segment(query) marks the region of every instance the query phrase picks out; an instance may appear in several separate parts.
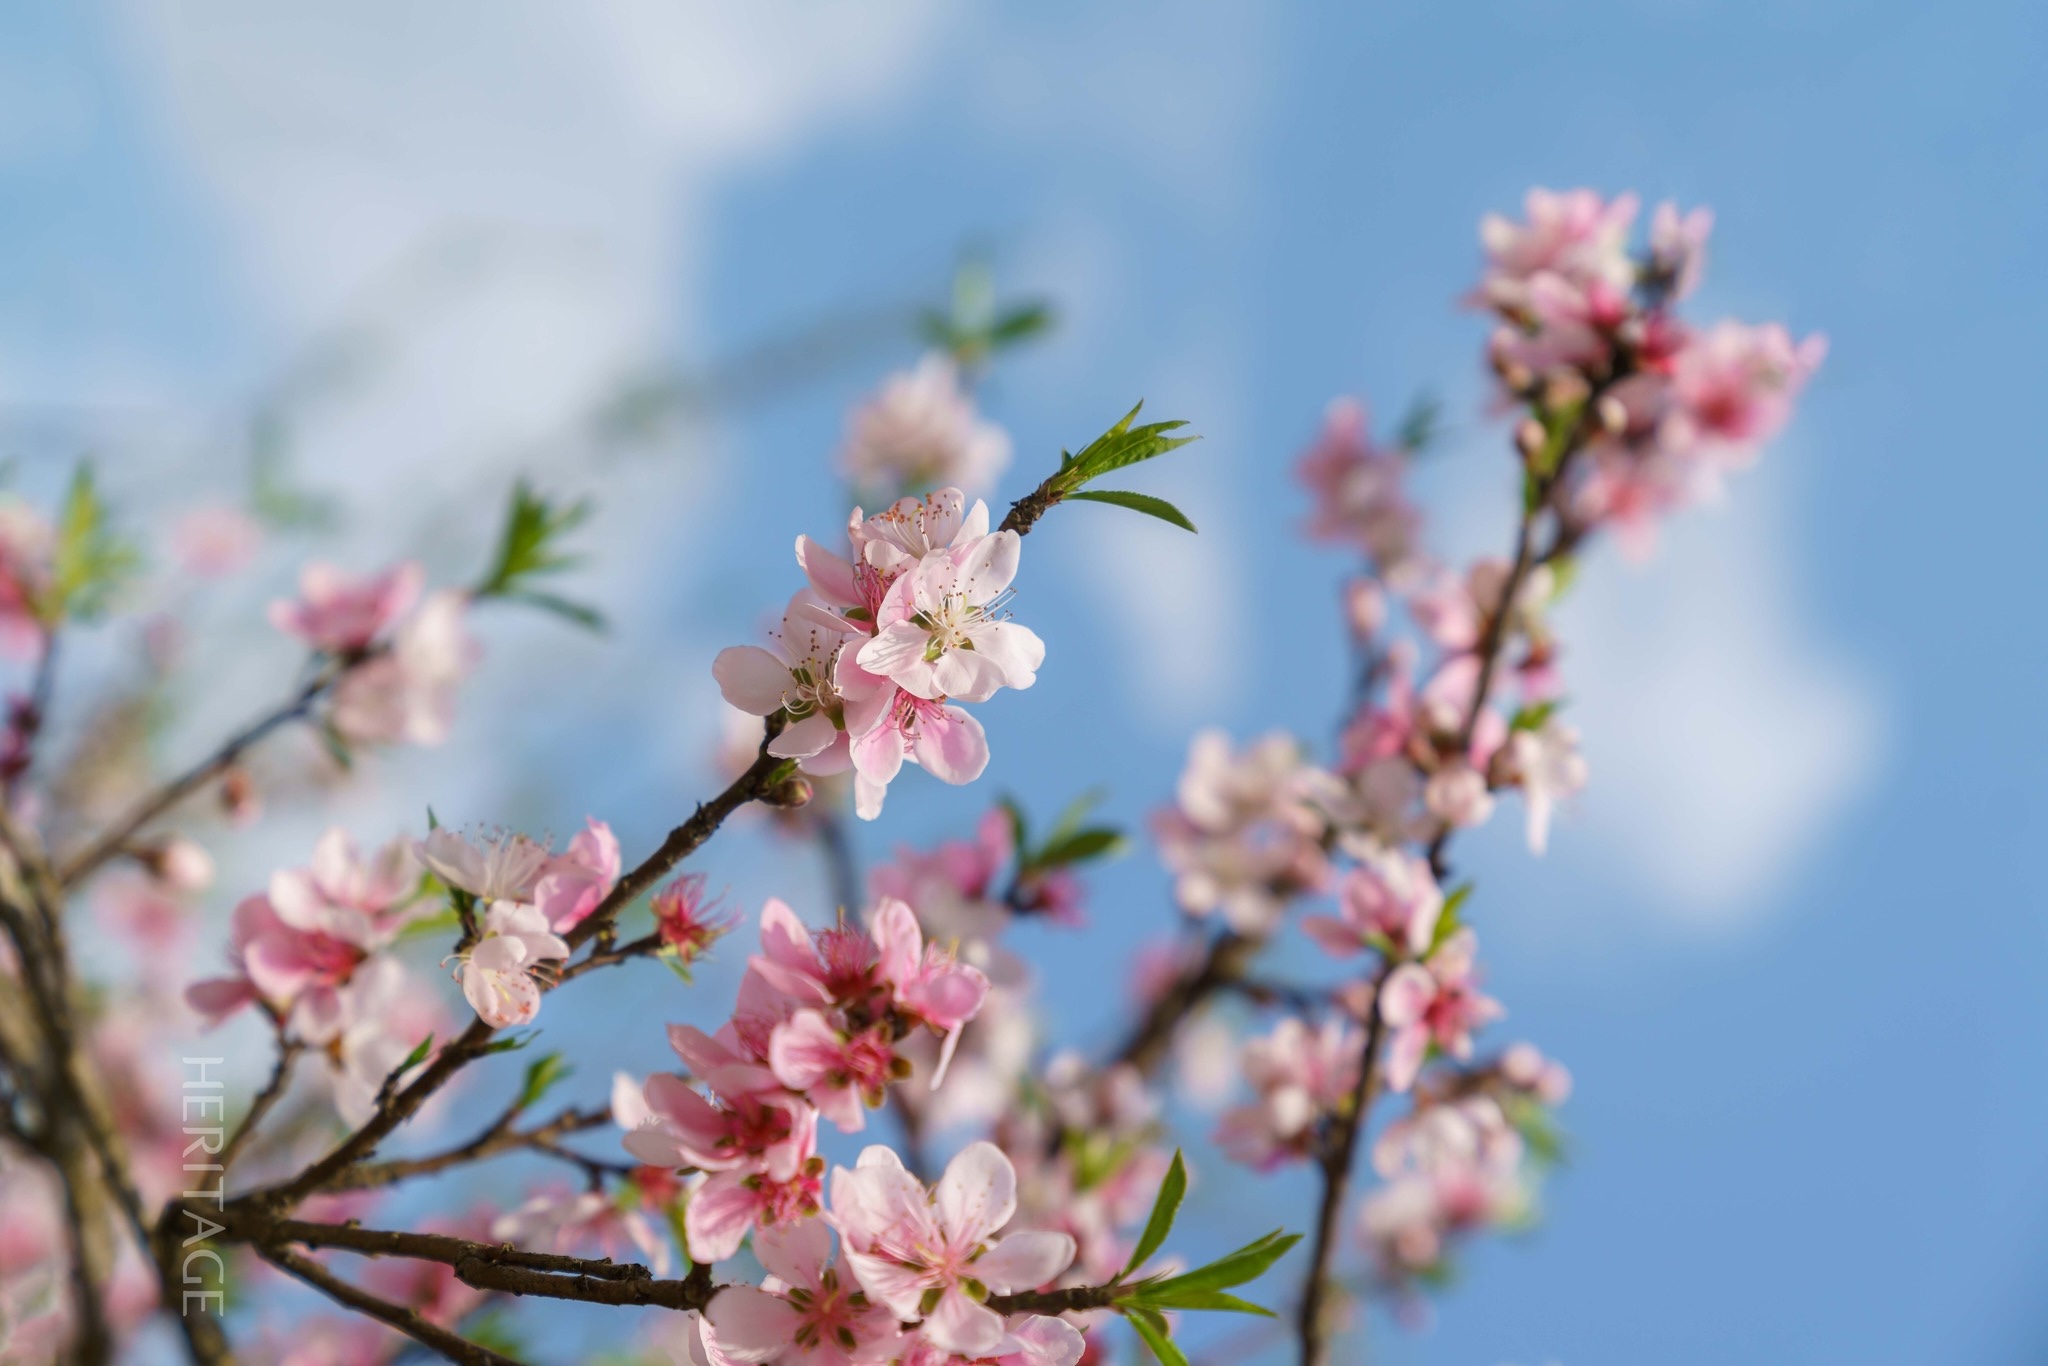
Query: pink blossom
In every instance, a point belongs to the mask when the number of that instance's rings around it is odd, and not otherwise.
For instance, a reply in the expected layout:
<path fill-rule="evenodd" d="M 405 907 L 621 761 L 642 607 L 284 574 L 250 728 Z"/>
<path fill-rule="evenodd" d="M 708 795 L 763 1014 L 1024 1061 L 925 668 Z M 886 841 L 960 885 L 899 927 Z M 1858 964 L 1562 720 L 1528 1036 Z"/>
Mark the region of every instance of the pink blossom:
<path fill-rule="evenodd" d="M 1078 1366 L 1089 1346 L 1079 1331 L 1062 1319 L 1040 1315 L 1018 1315 L 1006 1320 L 1003 1339 L 990 1351 L 970 1356 L 946 1350 L 923 1334 L 913 1335 L 908 1352 L 901 1358 L 902 1366 Z"/>
<path fill-rule="evenodd" d="M 1331 780 L 1305 763 L 1293 738 L 1276 732 L 1235 751 L 1224 733 L 1206 730 L 1194 739 L 1178 789 L 1179 805 L 1153 818 L 1162 860 L 1175 876 L 1176 897 L 1183 910 L 1198 916 L 1218 914 L 1239 933 L 1263 934 L 1271 930 L 1291 897 L 1324 884 L 1329 872 L 1321 840 L 1327 823 L 1314 798 Z"/>
<path fill-rule="evenodd" d="M 691 1259 L 701 1264 L 717 1263 L 734 1255 L 747 1237 L 794 1222 L 814 1219 L 820 1211 L 823 1159 L 811 1156 L 788 1178 L 761 1171 L 726 1170 L 709 1174 L 690 1196 L 685 1213 L 685 1243 Z"/>
<path fill-rule="evenodd" d="M 1796 344 L 1784 327 L 1776 323 L 1755 326 L 1723 320 L 1696 337 L 1675 357 L 1670 380 L 1683 434 L 1674 438 L 1681 445 L 1696 444 L 1723 466 L 1751 464 L 1760 446 L 1777 434 L 1789 418 L 1793 401 L 1826 355 L 1826 339 L 1815 334 Z"/>
<path fill-rule="evenodd" d="M 308 563 L 301 572 L 299 601 L 274 601 L 269 612 L 272 625 L 319 651 L 331 654 L 348 654 L 363 649 L 418 599 L 425 578 L 422 568 L 409 560 L 375 576 L 355 578 L 323 562 Z"/>
<path fill-rule="evenodd" d="M 1022 540 L 1015 531 L 999 531 L 951 551 L 927 555 L 895 580 L 880 608 L 877 635 L 859 648 L 860 667 L 925 700 L 985 701 L 1002 687 L 1029 689 L 1044 658 L 1044 643 L 1031 631 L 1008 620 L 1005 608 L 1018 568 Z"/>
<path fill-rule="evenodd" d="M 1405 453 L 1396 448 L 1376 446 L 1370 438 L 1368 412 L 1358 400 L 1343 397 L 1330 404 L 1321 433 L 1297 464 L 1296 475 L 1312 496 L 1312 511 L 1306 530 L 1312 538 L 1349 544 L 1367 556 L 1382 578 L 1401 581 L 1413 572 L 1419 557 L 1420 515 L 1404 493 Z"/>
<path fill-rule="evenodd" d="M 520 834 L 505 832 L 468 838 L 446 827 L 438 827 L 415 846 L 420 860 L 448 886 L 467 892 L 481 901 L 532 902 L 537 884 L 549 865 L 549 848 Z"/>
<path fill-rule="evenodd" d="M 1240 1054 L 1240 1067 L 1259 1098 L 1224 1112 L 1215 1141 L 1235 1161 L 1264 1170 L 1308 1155 L 1318 1122 L 1350 1104 L 1356 1088 L 1363 1045 L 1361 1032 L 1349 1021 L 1334 1016 L 1312 1031 L 1300 1018 L 1282 1019 L 1269 1036 L 1246 1041 Z"/>
<path fill-rule="evenodd" d="M 1540 274 L 1550 274 L 1577 285 L 1598 281 L 1620 290 L 1633 281 L 1634 267 L 1627 255 L 1628 236 L 1640 204 L 1635 195 L 1626 193 L 1609 202 L 1589 188 L 1560 192 L 1535 187 L 1525 198 L 1525 222 L 1518 224 L 1494 214 L 1483 218 L 1480 237 L 1488 255 L 1488 268 L 1480 290 L 1481 298 L 1494 307 L 1513 310 L 1527 306 L 1528 281 Z"/>
<path fill-rule="evenodd" d="M 907 1063 L 899 1070 L 891 1032 L 879 1025 L 847 1033 L 814 1009 L 802 1009 L 774 1028 L 770 1043 L 770 1063 L 776 1079 L 791 1090 L 801 1093 L 828 1119 L 845 1132 L 856 1132 L 865 1127 L 865 1110 L 881 1106 L 889 1083 L 908 1070 Z"/>
<path fill-rule="evenodd" d="M 1509 1085 L 1532 1095 L 1544 1104 L 1552 1106 L 1561 1105 L 1570 1097 L 1573 1077 L 1563 1064 L 1546 1057 L 1534 1046 L 1525 1042 L 1517 1042 L 1502 1052 L 1499 1068 L 1501 1076 Z"/>
<path fill-rule="evenodd" d="M 1682 300 L 1693 292 L 1704 266 L 1706 244 L 1714 222 L 1712 211 L 1701 206 L 1681 216 L 1675 204 L 1668 201 L 1659 204 L 1653 214 L 1649 237 L 1649 255 L 1645 272 L 1647 278 L 1671 303 Z"/>
<path fill-rule="evenodd" d="M 15 658 L 33 658 L 44 648 L 45 624 L 41 613 L 49 590 L 57 538 L 55 529 L 40 512 L 12 494 L 0 496 L 0 653 Z"/>
<path fill-rule="evenodd" d="M 624 1260 L 644 1259 L 657 1277 L 667 1275 L 670 1261 L 669 1244 L 639 1210 L 622 1206 L 605 1191 L 556 1191 L 537 1193 L 517 1209 L 498 1217 L 489 1229 L 492 1241 L 508 1242 L 525 1249 Z"/>
<path fill-rule="evenodd" d="M 893 861 L 875 869 L 869 876 L 869 890 L 877 897 L 893 898 L 911 905 L 922 924 L 941 937 L 964 939 L 993 939 L 1012 916 L 994 883 L 1015 854 L 1011 823 L 1005 811 L 993 809 L 983 814 L 972 840 L 949 840 L 927 854 L 900 846 Z"/>
<path fill-rule="evenodd" d="M 1398 953 L 1420 955 L 1428 948 L 1443 906 L 1443 897 L 1426 859 L 1398 851 L 1390 851 L 1367 860 L 1346 874 L 1339 887 L 1339 917 L 1313 916 L 1303 919 L 1301 928 L 1333 955 L 1348 956 L 1369 948 L 1389 948 Z"/>
<path fill-rule="evenodd" d="M 361 912 L 315 900 L 288 897 L 281 905 L 270 895 L 257 894 L 240 901 L 231 918 L 229 956 L 236 974 L 195 983 L 186 990 L 186 1001 L 213 1027 L 245 1006 L 260 1001 L 287 1021 L 300 1038 L 316 1044 L 332 1039 L 343 1023 L 338 993 L 377 940 L 371 923 Z"/>
<path fill-rule="evenodd" d="M 810 1219 L 777 1225 L 758 1234 L 752 1247 L 770 1278 L 762 1287 L 731 1285 L 715 1294 L 707 1311 L 721 1352 L 733 1362 L 782 1362 L 790 1366 L 859 1366 L 898 1360 L 902 1335 L 890 1310 L 872 1302 L 856 1283 L 832 1264 L 832 1234 L 822 1220 Z"/>
<path fill-rule="evenodd" d="M 841 460 L 842 468 L 857 486 L 895 490 L 938 484 L 977 488 L 991 485 L 1010 460 L 1010 439 L 1001 428 L 978 420 L 972 395 L 960 384 L 958 370 L 949 356 L 937 351 L 924 356 L 913 370 L 891 375 L 875 395 L 850 415 Z"/>
<path fill-rule="evenodd" d="M 735 1062 L 702 1069 L 702 1080 L 719 1102 L 715 1104 L 678 1076 L 660 1073 L 649 1078 L 641 1093 L 642 1115 L 622 1140 L 627 1151 L 646 1164 L 667 1169 L 693 1167 L 709 1171 L 759 1170 L 779 1180 L 794 1176 L 813 1152 L 816 1114 L 804 1101 L 781 1090 L 767 1069 Z M 672 1041 L 684 1026 L 671 1029 Z"/>
<path fill-rule="evenodd" d="M 1407 1173 L 1429 1173 L 1453 1167 L 1476 1167 L 1511 1174 L 1521 1162 L 1525 1144 L 1494 1098 L 1484 1095 L 1474 1095 L 1443 1103 L 1423 1106 L 1388 1125 L 1373 1147 L 1373 1165 L 1381 1176 L 1392 1179 Z"/>
<path fill-rule="evenodd" d="M 1588 780 L 1588 764 L 1580 753 L 1578 731 L 1552 717 L 1536 728 L 1517 730 L 1510 736 L 1506 751 L 1507 781 L 1522 788 L 1527 814 L 1527 843 L 1532 854 L 1544 854 L 1555 801 L 1581 792 Z"/>
<path fill-rule="evenodd" d="M 1395 1030 L 1387 1054 L 1387 1082 L 1392 1091 L 1406 1091 L 1412 1085 L 1431 1047 L 1462 1060 L 1472 1056 L 1472 1031 L 1505 1014 L 1498 1003 L 1478 991 L 1475 963 L 1477 935 L 1469 928 L 1455 932 L 1422 962 L 1403 963 L 1388 977 L 1377 1004 L 1384 1022 Z"/>
<path fill-rule="evenodd" d="M 816 609 L 822 605 L 816 594 L 806 589 L 793 597 L 769 648 L 741 645 L 720 651 L 712 669 L 726 702 L 744 712 L 763 717 L 786 711 L 789 723 L 769 744 L 769 752 L 779 757 L 804 759 L 806 769 L 823 775 L 844 770 L 847 762 L 845 706 L 837 681 L 837 661 L 846 642 L 845 623 Z"/>
<path fill-rule="evenodd" d="M 985 770 L 990 757 L 986 734 L 980 722 L 962 708 L 919 697 L 859 668 L 850 655 L 841 655 L 839 678 L 850 703 L 847 715 L 851 739 L 850 754 L 855 774 L 856 812 L 863 819 L 874 819 L 880 815 L 887 788 L 906 761 L 914 762 L 944 782 L 956 786 L 975 781 Z"/>
<path fill-rule="evenodd" d="M 1448 1163 L 1429 1173 L 1406 1175 L 1370 1195 L 1361 1211 L 1361 1230 L 1385 1277 L 1395 1279 L 1432 1270 L 1442 1261 L 1446 1238 L 1456 1233 L 1511 1220 L 1526 1206 L 1527 1198 L 1516 1175 L 1486 1167 Z"/>
<path fill-rule="evenodd" d="M 1494 804 L 1485 776 L 1468 764 L 1455 762 L 1431 775 L 1425 786 L 1424 801 L 1429 813 L 1447 826 L 1459 828 L 1482 826 L 1490 817 Z"/>
<path fill-rule="evenodd" d="M 458 973 L 465 997 L 485 1023 L 497 1029 L 529 1023 L 538 1013 L 541 987 L 534 977 L 548 961 L 566 960 L 570 945 L 550 929 L 545 915 L 535 906 L 506 901 L 493 902 L 483 918 L 481 941 L 464 955 Z"/>
<path fill-rule="evenodd" d="M 398 629 L 391 649 L 350 669 L 336 686 L 330 720 L 341 735 L 357 743 L 435 746 L 445 741 L 453 725 L 457 689 L 474 666 L 480 651 L 463 624 L 470 603 L 467 593 L 450 589 L 430 594 L 417 612 Z"/>
<path fill-rule="evenodd" d="M 339 1028 L 327 1048 L 330 1067 L 326 1082 L 334 1109 L 344 1123 L 354 1128 L 367 1121 L 375 1111 L 376 1099 L 388 1077 L 430 1036 L 445 1033 L 445 1017 L 439 1004 L 390 954 L 378 954 L 365 961 L 338 994 Z M 413 1070 L 425 1066 L 424 1056 Z"/>
<path fill-rule="evenodd" d="M 714 913 L 704 893 L 705 879 L 704 874 L 687 874 L 678 877 L 656 892 L 649 902 L 663 946 L 675 953 L 678 961 L 686 967 L 707 951 L 712 944 L 735 927 L 739 918 L 736 913 Z"/>
<path fill-rule="evenodd" d="M 943 1034 L 955 1035 L 980 1008 L 990 988 L 987 977 L 976 968 L 959 963 L 952 952 L 937 943 L 926 944 L 911 908 L 899 900 L 883 899 L 874 913 L 870 929 L 879 950 L 878 971 L 880 980 L 889 986 L 895 1010 Z"/>
<path fill-rule="evenodd" d="M 969 1281 L 998 1294 L 1032 1289 L 1051 1282 L 1071 1265 L 1076 1249 L 1073 1238 L 1061 1233 L 1022 1232 L 995 1239 L 1016 1209 L 1016 1176 L 1009 1159 L 991 1144 L 977 1141 L 953 1159 L 937 1186 L 928 1193 L 887 1147 L 865 1148 L 855 1170 L 833 1170 L 830 1220 L 841 1236 L 846 1262 L 865 1292 L 905 1323 L 922 1321 L 921 1335 L 934 1346 L 974 1358 L 996 1351 L 1006 1338 L 1004 1321 L 969 1292 Z"/>
<path fill-rule="evenodd" d="M 270 891 L 272 900 L 293 913 L 311 915 L 321 906 L 358 912 L 383 939 L 404 923 L 423 900 L 419 894 L 420 867 L 409 840 L 392 840 L 366 861 L 345 828 L 331 827 L 316 844 L 307 868 L 273 874 Z"/>
<path fill-rule="evenodd" d="M 590 915 L 611 891 L 621 871 L 620 847 L 607 823 L 587 817 L 586 828 L 573 838 L 566 852 L 549 860 L 533 889 L 534 900 L 554 931 L 564 934 Z"/>
<path fill-rule="evenodd" d="M 188 510 L 177 520 L 172 533 L 173 553 L 186 570 L 202 577 L 223 577 L 236 573 L 252 560 L 263 543 L 263 528 L 244 511 L 227 504 L 208 504 Z"/>

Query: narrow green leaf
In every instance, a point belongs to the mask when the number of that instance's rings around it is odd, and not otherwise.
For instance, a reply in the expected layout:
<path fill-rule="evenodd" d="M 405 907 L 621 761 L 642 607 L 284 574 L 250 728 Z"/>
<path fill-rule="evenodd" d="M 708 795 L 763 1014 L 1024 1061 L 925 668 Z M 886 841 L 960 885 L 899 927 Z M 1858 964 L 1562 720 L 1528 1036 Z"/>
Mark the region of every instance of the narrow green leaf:
<path fill-rule="evenodd" d="M 538 1036 L 538 1030 L 522 1035 L 510 1036 L 492 1041 L 479 1051 L 479 1056 L 485 1056 L 499 1053 L 515 1051 L 525 1048 Z"/>
<path fill-rule="evenodd" d="M 1162 1366 L 1188 1366 L 1188 1359 L 1171 1340 L 1167 1323 L 1163 1315 L 1135 1308 L 1126 1308 L 1126 1317 L 1140 1338 Z"/>
<path fill-rule="evenodd" d="M 1068 492 L 1109 471 L 1151 459 L 1198 439 L 1194 437 L 1174 437 L 1167 434 L 1187 425 L 1185 421 L 1175 420 L 1133 428 L 1132 423 L 1143 405 L 1141 400 L 1131 411 L 1070 461 L 1063 462 L 1063 471 L 1068 477 Z"/>
<path fill-rule="evenodd" d="M 1396 442 L 1403 449 L 1411 453 L 1421 453 L 1434 443 L 1439 433 L 1443 404 L 1432 392 L 1424 391 L 1416 396 L 1396 428 Z"/>
<path fill-rule="evenodd" d="M 1162 1245 L 1170 1232 L 1186 1192 L 1187 1178 L 1182 1153 L 1177 1149 L 1158 1193 L 1147 1223 L 1129 1261 L 1122 1274 L 1126 1277 L 1136 1272 Z"/>
<path fill-rule="evenodd" d="M 431 1051 L 435 1036 L 430 1033 L 422 1039 L 406 1057 L 397 1070 L 401 1075 L 423 1062 Z"/>
<path fill-rule="evenodd" d="M 451 909 L 408 922 L 400 931 L 398 937 L 401 942 L 439 936 L 460 927 L 460 918 L 456 911 Z"/>
<path fill-rule="evenodd" d="M 560 1053 L 549 1053 L 536 1059 L 528 1065 L 516 1107 L 523 1111 L 538 1102 L 550 1088 L 571 1074 L 573 1068 L 565 1062 Z"/>
<path fill-rule="evenodd" d="M 1453 888 L 1447 893 L 1433 932 L 1428 952 L 1433 953 L 1462 927 L 1461 909 L 1474 892 L 1476 884 L 1468 881 Z"/>
<path fill-rule="evenodd" d="M 1052 868 L 1101 858 L 1118 856 L 1128 848 L 1129 841 L 1121 831 L 1108 827 L 1091 827 L 1076 831 L 1064 837 L 1052 841 L 1033 858 L 1034 867 Z"/>
<path fill-rule="evenodd" d="M 1136 1302 L 1148 1308 L 1241 1313 L 1269 1318 L 1278 1317 L 1272 1311 L 1221 1291 L 1189 1290 L 1179 1292 L 1161 1291 L 1155 1287 L 1140 1291 Z"/>
<path fill-rule="evenodd" d="M 1191 532 L 1196 532 L 1197 528 L 1187 516 L 1171 503 L 1158 497 L 1125 490 L 1084 490 L 1065 495 L 1067 501 L 1082 500 L 1116 505 L 1130 509 L 1169 523 Z"/>
<path fill-rule="evenodd" d="M 1193 1290 L 1225 1290 L 1257 1279 L 1300 1240 L 1300 1236 L 1276 1231 L 1206 1266 L 1159 1283 L 1151 1293 L 1176 1293 Z"/>
<path fill-rule="evenodd" d="M 1518 708 L 1512 719 L 1510 727 L 1512 731 L 1539 731 L 1563 705 L 1559 699 L 1548 699 Z"/>

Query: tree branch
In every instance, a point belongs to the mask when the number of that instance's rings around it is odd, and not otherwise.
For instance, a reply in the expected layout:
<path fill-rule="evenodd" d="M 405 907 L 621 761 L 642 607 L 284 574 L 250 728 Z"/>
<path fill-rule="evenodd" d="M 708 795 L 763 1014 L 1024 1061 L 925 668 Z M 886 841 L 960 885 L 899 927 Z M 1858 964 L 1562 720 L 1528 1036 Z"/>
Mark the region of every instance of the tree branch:
<path fill-rule="evenodd" d="M 338 1278 L 314 1261 L 279 1245 L 258 1245 L 258 1253 L 267 1261 L 344 1306 L 379 1321 L 453 1361 L 470 1366 L 522 1366 L 517 1360 L 485 1348 L 434 1324 L 416 1312 L 376 1296 Z"/>

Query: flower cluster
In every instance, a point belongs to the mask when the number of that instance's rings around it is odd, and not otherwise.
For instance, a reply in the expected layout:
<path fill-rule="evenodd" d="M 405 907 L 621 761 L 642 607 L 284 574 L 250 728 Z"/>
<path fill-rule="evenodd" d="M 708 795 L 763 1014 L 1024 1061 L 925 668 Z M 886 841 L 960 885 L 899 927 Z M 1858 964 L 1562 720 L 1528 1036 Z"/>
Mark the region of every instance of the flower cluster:
<path fill-rule="evenodd" d="M 459 952 L 458 976 L 465 996 L 480 1018 L 495 1029 L 528 1023 L 535 1017 L 551 965 L 566 959 L 571 949 L 562 936 L 590 915 L 610 892 L 620 873 L 620 850 L 607 824 L 591 819 L 560 856 L 551 853 L 548 846 L 510 832 L 474 841 L 444 828 L 434 830 L 418 847 L 419 858 L 455 893 L 466 898 L 481 914 L 476 942 Z"/>
<path fill-rule="evenodd" d="M 870 518 L 855 509 L 849 523 L 852 557 L 842 557 L 807 537 L 797 538 L 797 558 L 810 583 L 791 600 L 771 649 L 741 645 L 720 652 L 713 672 L 728 703 L 752 715 L 786 717 L 787 727 L 769 742 L 770 754 L 800 760 L 802 770 L 825 776 L 853 769 L 858 813 L 866 820 L 879 815 L 887 787 L 908 760 L 952 784 L 972 782 L 986 767 L 989 751 L 981 724 L 956 703 L 985 701 L 1001 688 L 1030 688 L 1045 652 L 1037 635 L 1009 620 L 1006 608 L 1020 561 L 1021 539 L 1013 530 L 990 532 L 987 508 L 979 499 L 969 506 L 959 489 L 943 488 L 921 500 L 906 498 Z"/>
<path fill-rule="evenodd" d="M 1556 191 L 1531 190 L 1522 223 L 1492 215 L 1481 226 L 1489 264 L 1474 298 L 1500 317 L 1490 348 L 1495 370 L 1511 394 L 1536 406 L 1531 446 L 1548 439 L 1545 428 L 1591 416 L 1587 456 L 1559 496 L 1576 526 L 1612 525 L 1635 550 L 1648 548 L 1659 517 L 1713 492 L 1724 472 L 1753 463 L 1759 448 L 1784 426 L 1799 391 L 1826 355 L 1824 338 L 1795 340 L 1784 327 L 1724 320 L 1698 330 L 1678 318 L 1674 307 L 1692 293 L 1700 278 L 1713 217 L 1704 209 L 1681 215 L 1669 202 L 1655 210 L 1645 247 L 1632 256 L 1629 243 L 1639 204 L 1632 194 L 1608 200 L 1591 190 Z"/>
<path fill-rule="evenodd" d="M 448 588 L 422 596 L 424 576 L 419 565 L 409 561 L 375 576 L 358 579 L 317 561 L 302 570 L 299 599 L 273 602 L 270 614 L 273 625 L 320 653 L 345 661 L 348 666 L 336 683 L 328 719 L 338 737 L 353 743 L 437 745 L 445 740 L 452 722 L 456 689 L 474 666 L 477 650 L 465 627 L 470 595 Z"/>
<path fill-rule="evenodd" d="M 1017 1175 L 1003 1151 L 986 1142 L 971 1144 L 950 1163 L 937 1185 L 927 1190 L 886 1146 L 865 1148 L 855 1167 L 832 1172 L 829 1213 L 761 1234 L 754 1245 L 771 1279 L 762 1286 L 725 1288 L 711 1300 L 706 1344 L 729 1361 L 773 1363 L 904 1363 L 921 1366 L 987 1361 L 1010 1366 L 1075 1366 L 1085 1349 L 1080 1333 L 1058 1318 L 1026 1314 L 1005 1317 L 986 1305 L 987 1296 L 1034 1289 L 1056 1280 L 1074 1260 L 1075 1244 L 1065 1233 L 1006 1230 L 1017 1210 Z M 831 1233 L 837 1231 L 844 1268 L 832 1263 Z"/>
<path fill-rule="evenodd" d="M 1283 734 L 1268 735 L 1236 751 L 1222 732 L 1206 731 L 1194 738 L 1177 790 L 1178 804 L 1155 815 L 1154 829 L 1163 862 L 1174 875 L 1176 897 L 1182 909 L 1194 916 L 1218 915 L 1236 932 L 1258 935 L 1271 931 L 1290 899 L 1325 885 L 1330 870 L 1322 840 L 1328 824 L 1317 799 L 1327 785 L 1326 776 L 1306 762 L 1296 741 Z"/>
<path fill-rule="evenodd" d="M 692 1259 L 709 1263 L 731 1255 L 747 1233 L 816 1211 L 822 1165 L 814 1156 L 816 1126 L 821 1115 L 847 1133 L 865 1128 L 867 1110 L 881 1103 L 890 1084 L 909 1075 L 912 1066 L 897 1045 L 919 1029 L 944 1037 L 948 1051 L 989 993 L 986 976 L 925 939 L 907 905 L 887 899 L 877 906 L 867 927 L 841 924 L 813 933 L 780 901 L 768 901 L 762 912 L 762 951 L 750 960 L 732 1019 L 713 1036 L 686 1025 L 671 1026 L 669 1040 L 683 1062 L 712 1095 L 709 1100 L 676 1075 L 657 1074 L 645 1086 L 646 1118 L 624 1140 L 629 1151 L 648 1164 L 711 1173 L 689 1203 L 686 1231 Z"/>

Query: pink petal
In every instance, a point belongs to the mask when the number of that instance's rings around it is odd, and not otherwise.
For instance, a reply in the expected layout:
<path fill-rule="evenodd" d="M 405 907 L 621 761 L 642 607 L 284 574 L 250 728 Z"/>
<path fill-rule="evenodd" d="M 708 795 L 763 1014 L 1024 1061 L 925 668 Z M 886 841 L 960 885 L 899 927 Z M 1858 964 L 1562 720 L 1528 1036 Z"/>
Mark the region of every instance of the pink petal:
<path fill-rule="evenodd" d="M 990 1142 L 979 1141 L 968 1146 L 950 1162 L 933 1193 L 933 1205 L 940 1228 L 955 1247 L 982 1242 L 1008 1222 L 1016 1210 L 1016 1176 L 1010 1160 Z"/>
<path fill-rule="evenodd" d="M 1051 1282 L 1072 1265 L 1078 1246 L 1070 1235 L 1055 1232 L 1027 1231 L 1009 1234 L 973 1264 L 976 1278 L 997 1293 L 1009 1293 L 1033 1289 Z"/>
<path fill-rule="evenodd" d="M 780 709 L 791 684 L 790 667 L 767 650 L 754 646 L 735 646 L 721 650 L 714 660 L 713 674 L 726 701 L 738 709 L 753 715 L 766 716 Z"/>
<path fill-rule="evenodd" d="M 937 716 L 922 722 L 913 746 L 918 763 L 942 781 L 955 785 L 972 782 L 985 771 L 990 756 L 985 734 L 980 722 L 960 708 L 948 706 Z"/>

